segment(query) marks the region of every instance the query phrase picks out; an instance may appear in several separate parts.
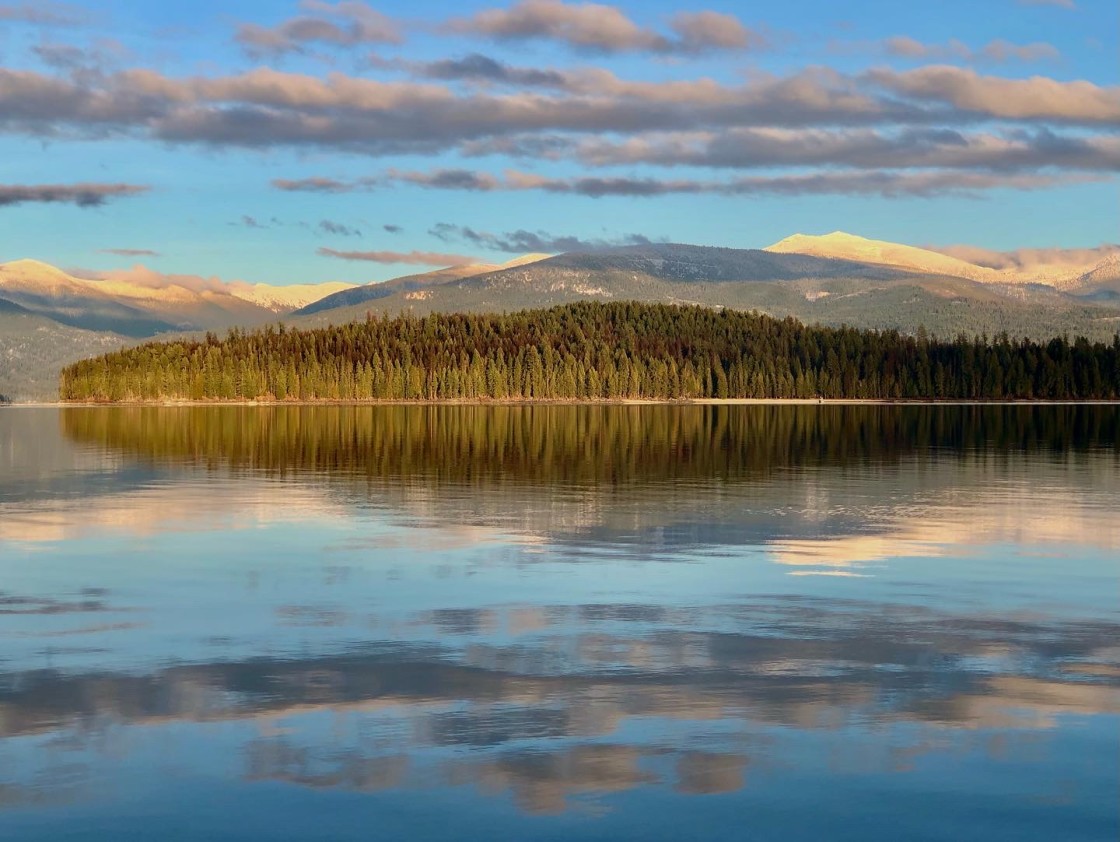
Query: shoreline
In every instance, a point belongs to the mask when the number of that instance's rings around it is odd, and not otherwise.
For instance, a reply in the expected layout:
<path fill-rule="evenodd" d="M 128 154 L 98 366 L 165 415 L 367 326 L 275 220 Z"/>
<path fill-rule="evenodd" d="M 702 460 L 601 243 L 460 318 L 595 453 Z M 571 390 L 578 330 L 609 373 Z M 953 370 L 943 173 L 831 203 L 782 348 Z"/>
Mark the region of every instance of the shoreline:
<path fill-rule="evenodd" d="M 1 409 L 156 407 L 253 407 L 368 406 L 772 406 L 1058 406 L 1067 405 L 1120 406 L 1120 399 L 1072 400 L 1024 399 L 1019 400 L 949 399 L 915 398 L 911 399 L 809 398 L 699 398 L 695 399 L 511 400 L 488 399 L 410 400 L 308 400 L 226 401 L 204 400 L 88 402 L 45 401 L 41 402 L 16 402 L 0 405 Z"/>

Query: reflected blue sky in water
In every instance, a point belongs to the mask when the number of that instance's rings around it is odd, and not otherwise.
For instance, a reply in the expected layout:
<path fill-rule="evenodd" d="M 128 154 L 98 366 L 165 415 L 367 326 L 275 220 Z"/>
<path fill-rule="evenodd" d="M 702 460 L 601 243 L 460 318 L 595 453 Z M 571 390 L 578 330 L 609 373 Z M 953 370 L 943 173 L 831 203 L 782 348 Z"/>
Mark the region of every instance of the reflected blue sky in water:
<path fill-rule="evenodd" d="M 515 428 L 543 458 L 489 470 L 493 454 L 479 453 L 476 416 L 441 418 L 442 447 L 476 452 L 450 470 L 416 438 L 379 442 L 399 422 L 419 436 L 430 427 L 407 416 L 312 416 L 316 450 L 302 458 L 269 456 L 279 419 L 247 450 L 235 426 L 198 411 L 117 417 L 108 425 L 49 411 L 0 412 L 0 838 L 51 838 L 68 822 L 97 834 L 199 838 L 299 837 L 301 831 L 360 838 L 369 824 L 421 838 L 454 838 L 465 824 L 484 833 L 553 838 L 674 838 L 690 828 L 810 839 L 843 826 L 856 838 L 923 829 L 932 838 L 987 838 L 1012 829 L 1022 838 L 1098 838 L 1118 826 L 1113 794 L 1120 779 L 1120 612 L 1117 607 L 1120 471 L 1112 423 L 1069 423 L 1095 432 L 1031 446 L 1021 421 L 1008 422 L 1020 446 L 950 446 L 935 432 L 888 447 L 897 418 L 856 419 L 869 446 L 825 445 L 834 425 L 758 416 L 743 424 L 709 413 L 670 427 L 691 442 L 674 475 L 630 457 L 654 451 L 646 421 L 552 416 Z M 772 427 L 770 450 L 735 449 L 736 434 Z M 564 426 L 609 432 L 588 448 Z M 374 438 L 354 450 L 345 432 L 354 422 Z M 404 452 L 407 464 L 371 461 Z M 991 420 L 961 417 L 944 429 Z"/>

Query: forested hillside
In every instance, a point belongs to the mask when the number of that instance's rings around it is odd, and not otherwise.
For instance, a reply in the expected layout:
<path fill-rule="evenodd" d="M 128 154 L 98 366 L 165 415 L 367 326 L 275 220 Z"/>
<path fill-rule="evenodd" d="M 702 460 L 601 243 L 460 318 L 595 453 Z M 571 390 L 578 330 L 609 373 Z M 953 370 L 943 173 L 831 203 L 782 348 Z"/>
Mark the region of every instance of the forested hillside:
<path fill-rule="evenodd" d="M 843 398 L 1120 399 L 1120 335 L 1109 344 L 1057 338 L 1046 343 L 962 338 L 949 342 L 886 332 L 812 326 L 753 313 L 667 305 L 584 303 L 504 314 L 434 314 L 426 317 L 370 318 L 365 322 L 305 331 L 268 328 L 251 333 L 232 331 L 227 338 L 147 344 L 71 365 L 61 373 L 61 399 L 75 401 L 276 399 L 281 400 L 553 400 L 824 397 Z"/>

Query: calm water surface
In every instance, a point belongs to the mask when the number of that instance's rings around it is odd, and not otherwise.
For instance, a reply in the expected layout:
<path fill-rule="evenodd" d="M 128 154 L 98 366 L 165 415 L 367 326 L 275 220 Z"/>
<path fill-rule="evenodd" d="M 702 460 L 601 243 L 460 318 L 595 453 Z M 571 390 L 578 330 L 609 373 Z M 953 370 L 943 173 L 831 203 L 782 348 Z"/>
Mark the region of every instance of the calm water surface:
<path fill-rule="evenodd" d="M 391 407 L 0 410 L 0 837 L 7 839 L 774 839 L 1115 840 L 1120 832 L 1120 417 L 1117 407 L 959 408 L 811 407 Z"/>

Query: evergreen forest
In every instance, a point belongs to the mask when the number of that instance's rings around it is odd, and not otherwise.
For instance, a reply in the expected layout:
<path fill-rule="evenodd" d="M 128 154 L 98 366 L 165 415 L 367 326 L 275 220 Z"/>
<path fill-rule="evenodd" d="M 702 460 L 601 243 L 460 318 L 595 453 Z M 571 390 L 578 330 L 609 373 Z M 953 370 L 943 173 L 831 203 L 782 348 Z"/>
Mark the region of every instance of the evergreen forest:
<path fill-rule="evenodd" d="M 60 373 L 60 398 L 65 401 L 452 401 L 459 400 L 546 401 L 721 398 L 1008 399 L 1088 400 L 1120 398 L 1120 334 L 1109 344 L 1059 337 L 1043 343 L 1005 336 L 940 339 L 896 332 L 813 326 L 756 313 L 686 306 L 622 303 L 575 303 L 546 309 L 494 314 L 440 313 L 425 316 L 369 317 L 364 321 L 305 331 L 272 326 L 252 332 L 232 330 L 225 339 L 209 333 L 205 339 L 147 343 L 72 364 Z"/>

